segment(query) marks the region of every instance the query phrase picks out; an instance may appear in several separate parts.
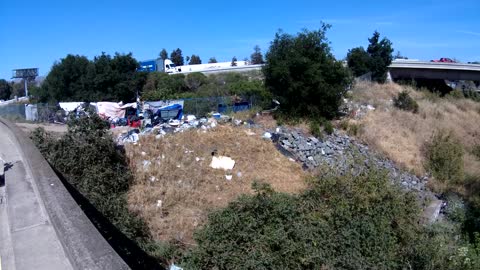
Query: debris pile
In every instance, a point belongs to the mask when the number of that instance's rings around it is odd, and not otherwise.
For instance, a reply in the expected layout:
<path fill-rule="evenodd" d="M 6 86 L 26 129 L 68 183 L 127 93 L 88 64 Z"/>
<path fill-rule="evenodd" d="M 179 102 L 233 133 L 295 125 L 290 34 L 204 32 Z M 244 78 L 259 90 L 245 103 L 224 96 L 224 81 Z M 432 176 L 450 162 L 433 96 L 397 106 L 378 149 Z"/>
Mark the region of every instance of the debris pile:
<path fill-rule="evenodd" d="M 428 177 L 419 178 L 416 176 L 400 169 L 390 160 L 375 155 L 367 146 L 355 141 L 354 139 L 335 130 L 331 135 L 325 135 L 323 139 L 318 139 L 314 137 L 308 137 L 295 130 L 283 128 L 279 132 L 272 134 L 272 140 L 280 151 L 286 155 L 302 163 L 305 169 L 312 169 L 322 165 L 325 165 L 336 170 L 341 174 L 345 174 L 349 170 L 357 171 L 374 166 L 378 168 L 386 170 L 391 180 L 410 190 L 422 191 L 426 191 L 425 185 L 428 180 Z M 353 162 L 360 160 L 363 164 Z"/>

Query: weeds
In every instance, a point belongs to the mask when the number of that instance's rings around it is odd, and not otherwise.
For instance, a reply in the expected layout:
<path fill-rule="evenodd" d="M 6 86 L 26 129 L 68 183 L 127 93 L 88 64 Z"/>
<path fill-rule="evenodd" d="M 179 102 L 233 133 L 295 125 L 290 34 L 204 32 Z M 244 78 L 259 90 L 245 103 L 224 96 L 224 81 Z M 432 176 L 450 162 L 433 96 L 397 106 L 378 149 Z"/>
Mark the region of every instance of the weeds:
<path fill-rule="evenodd" d="M 432 138 L 431 142 L 426 145 L 426 166 L 428 170 L 432 172 L 433 176 L 438 180 L 449 183 L 461 183 L 464 179 L 464 168 L 463 157 L 464 153 L 462 145 L 451 132 L 439 131 Z"/>
<path fill-rule="evenodd" d="M 410 111 L 414 113 L 418 113 L 418 105 L 416 101 L 410 96 L 408 91 L 403 91 L 398 94 L 398 96 L 393 99 L 394 106 L 398 108 L 406 111 Z"/>

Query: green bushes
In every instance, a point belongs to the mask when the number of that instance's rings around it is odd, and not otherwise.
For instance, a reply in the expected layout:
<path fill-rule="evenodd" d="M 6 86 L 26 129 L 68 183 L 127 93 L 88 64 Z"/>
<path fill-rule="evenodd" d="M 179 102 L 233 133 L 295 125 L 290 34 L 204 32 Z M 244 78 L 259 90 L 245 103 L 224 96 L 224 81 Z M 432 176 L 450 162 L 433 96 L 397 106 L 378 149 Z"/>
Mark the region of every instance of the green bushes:
<path fill-rule="evenodd" d="M 318 119 L 314 119 L 310 120 L 309 126 L 310 132 L 313 136 L 320 138 L 324 137 L 322 132 L 328 133 L 326 134 L 330 135 L 334 132 L 334 128 L 331 122 L 327 120 L 324 118 L 320 118 Z"/>
<path fill-rule="evenodd" d="M 133 179 L 128 167 L 123 151 L 116 147 L 112 138 L 107 130 L 108 124 L 94 114 L 88 117 L 73 119 L 68 123 L 68 132 L 59 138 L 54 138 L 42 129 L 36 129 L 30 136 L 48 162 L 110 222 L 125 236 L 141 247 L 154 254 L 156 245 L 151 240 L 146 224 L 139 218 L 128 210 L 127 195 L 130 183 Z M 102 233 L 110 233 L 102 231 L 108 229 L 100 224 L 95 224 Z M 128 249 L 123 246 L 119 249 Z M 125 253 L 131 254 L 130 250 Z M 140 260 L 139 257 L 133 260 Z"/>
<path fill-rule="evenodd" d="M 336 115 L 341 104 L 343 96 L 346 92 L 347 87 L 351 81 L 348 70 L 343 66 L 341 61 L 337 61 L 331 52 L 330 46 L 326 35 L 327 25 L 323 25 L 318 31 L 309 31 L 305 30 L 295 35 L 291 35 L 280 32 L 276 34 L 266 55 L 266 64 L 263 69 L 266 88 L 281 102 L 281 111 L 291 116 L 312 118 L 320 116 L 330 119 Z"/>
<path fill-rule="evenodd" d="M 438 131 L 433 137 L 430 143 L 426 144 L 426 167 L 432 174 L 438 180 L 449 183 L 458 183 L 464 181 L 464 168 L 463 157 L 464 151 L 460 142 L 454 137 L 453 133 L 444 131 Z"/>
<path fill-rule="evenodd" d="M 409 95 L 408 91 L 403 91 L 398 94 L 398 96 L 393 99 L 394 105 L 394 106 L 398 108 L 406 111 L 410 111 L 414 113 L 418 113 L 418 105 L 416 101 Z"/>
<path fill-rule="evenodd" d="M 210 214 L 208 223 L 195 235 L 198 245 L 183 260 L 181 265 L 187 269 L 405 269 L 412 265 L 416 269 L 433 269 L 445 263 L 446 258 L 438 264 L 428 267 L 432 264 L 428 252 L 434 253 L 438 251 L 426 243 L 430 243 L 430 239 L 419 224 L 419 210 L 413 194 L 407 193 L 392 185 L 384 172 L 370 170 L 362 172 L 356 176 L 349 174 L 342 176 L 327 173 L 309 181 L 310 187 L 300 195 L 290 195 L 274 192 L 268 186 L 256 187 L 256 194 L 252 196 L 243 195 L 224 209 Z"/>

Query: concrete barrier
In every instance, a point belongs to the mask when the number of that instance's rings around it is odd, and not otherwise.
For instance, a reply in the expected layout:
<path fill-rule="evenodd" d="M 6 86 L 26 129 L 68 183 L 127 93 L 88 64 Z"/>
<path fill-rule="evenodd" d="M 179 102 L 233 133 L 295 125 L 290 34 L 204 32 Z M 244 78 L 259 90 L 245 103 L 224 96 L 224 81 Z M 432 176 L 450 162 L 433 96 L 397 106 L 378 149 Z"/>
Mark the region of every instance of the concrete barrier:
<path fill-rule="evenodd" d="M 0 123 L 7 127 L 10 137 L 20 151 L 25 164 L 26 169 L 32 172 L 33 181 L 50 220 L 60 241 L 65 253 L 74 269 L 130 269 L 124 261 L 108 243 L 88 218 L 67 190 L 48 163 L 30 139 L 14 124 L 0 117 Z"/>

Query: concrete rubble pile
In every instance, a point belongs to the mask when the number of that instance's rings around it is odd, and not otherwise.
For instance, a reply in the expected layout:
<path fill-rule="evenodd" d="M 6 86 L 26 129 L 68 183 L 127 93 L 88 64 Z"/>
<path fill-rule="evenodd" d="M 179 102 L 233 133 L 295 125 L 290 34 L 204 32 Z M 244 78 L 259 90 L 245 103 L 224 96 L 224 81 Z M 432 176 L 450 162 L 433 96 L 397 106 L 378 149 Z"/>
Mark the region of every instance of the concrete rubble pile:
<path fill-rule="evenodd" d="M 307 137 L 295 130 L 283 128 L 278 132 L 272 134 L 272 140 L 280 151 L 286 155 L 302 163 L 306 169 L 312 169 L 324 165 L 336 170 L 341 174 L 345 174 L 349 170 L 361 170 L 365 168 L 374 167 L 386 170 L 391 180 L 410 190 L 427 192 L 425 185 L 428 180 L 428 177 L 419 178 L 413 174 L 403 171 L 396 167 L 392 161 L 375 155 L 367 146 L 355 141 L 354 139 L 335 130 L 331 135 L 325 135 L 323 139 L 318 139 L 314 137 Z M 354 160 L 360 161 L 364 164 L 359 164 Z"/>

